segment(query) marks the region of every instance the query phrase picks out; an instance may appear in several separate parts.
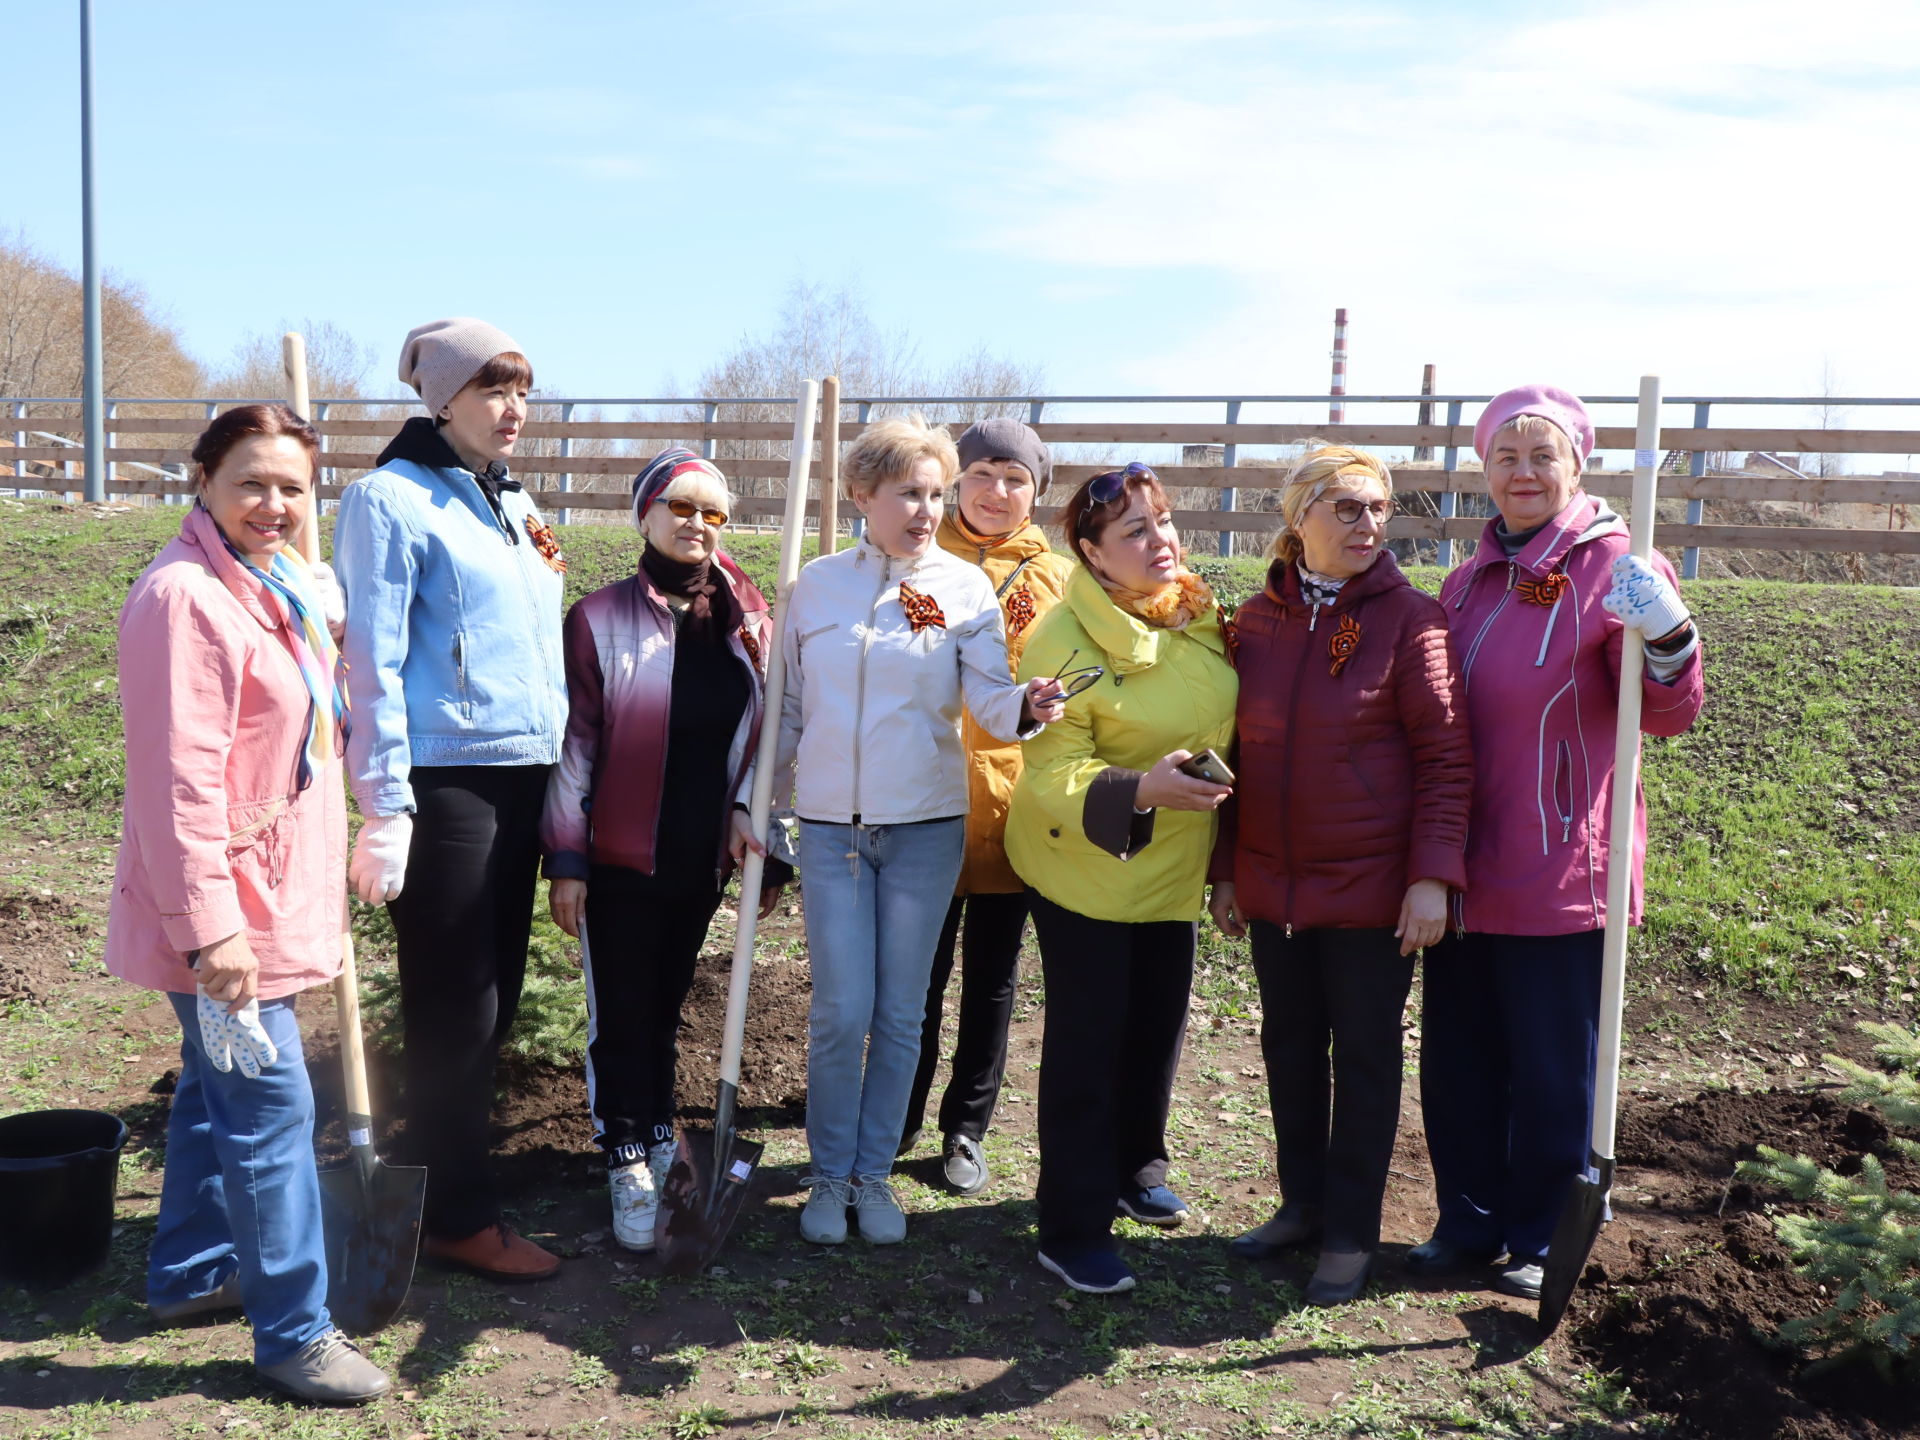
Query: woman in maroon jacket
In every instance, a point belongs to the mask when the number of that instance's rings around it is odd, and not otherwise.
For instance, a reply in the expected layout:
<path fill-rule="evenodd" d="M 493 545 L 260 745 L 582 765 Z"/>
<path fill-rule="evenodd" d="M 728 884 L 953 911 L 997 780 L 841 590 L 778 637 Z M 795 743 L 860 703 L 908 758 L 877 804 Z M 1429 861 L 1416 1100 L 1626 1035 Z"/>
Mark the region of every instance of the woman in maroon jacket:
<path fill-rule="evenodd" d="M 1283 1205 L 1270 1221 L 1230 1243 L 1233 1254 L 1257 1260 L 1317 1237 L 1322 1250 L 1305 1298 L 1312 1304 L 1338 1304 L 1359 1296 L 1370 1271 L 1401 1098 L 1401 1020 L 1417 950 L 1441 938 L 1450 887 L 1461 886 L 1472 773 L 1460 682 L 1446 620 L 1437 602 L 1411 586 L 1384 545 L 1384 527 L 1393 510 L 1391 473 L 1377 458 L 1342 446 L 1313 450 L 1290 473 L 1281 502 L 1286 527 L 1275 543 L 1266 588 L 1238 609 L 1238 787 L 1225 812 L 1213 868 L 1212 915 L 1227 934 L 1251 933 Z"/>
<path fill-rule="evenodd" d="M 656 456 L 634 481 L 634 521 L 644 540 L 638 574 L 587 595 L 570 609 L 563 629 L 570 712 L 560 760 L 549 783 L 541 829 L 553 919 L 581 942 L 589 1002 L 588 1093 L 597 1141 L 607 1156 L 615 1237 L 626 1249 L 652 1249 L 660 1183 L 673 1156 L 674 1089 L 680 1012 L 728 871 L 731 815 L 753 754 L 763 711 L 762 674 L 771 634 L 766 600 L 718 545 L 731 499 L 718 469 L 676 446 Z M 766 913 L 790 871 L 770 860 L 761 908 Z"/>

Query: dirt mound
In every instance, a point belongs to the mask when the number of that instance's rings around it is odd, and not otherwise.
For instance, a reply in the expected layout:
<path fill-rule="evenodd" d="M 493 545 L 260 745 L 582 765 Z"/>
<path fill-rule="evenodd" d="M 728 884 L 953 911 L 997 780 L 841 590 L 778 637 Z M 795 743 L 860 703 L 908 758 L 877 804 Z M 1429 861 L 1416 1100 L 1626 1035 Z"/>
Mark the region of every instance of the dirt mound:
<path fill-rule="evenodd" d="M 40 1002 L 59 984 L 71 978 L 74 961 L 79 958 L 85 933 L 74 925 L 79 909 L 66 900 L 16 891 L 0 895 L 0 1008 L 16 1001 Z"/>
<path fill-rule="evenodd" d="M 1920 1395 L 1887 1387 L 1863 1369 L 1809 1377 L 1799 1355 L 1770 1341 L 1780 1322 L 1820 1311 L 1826 1300 L 1815 1283 L 1796 1275 L 1763 1207 L 1784 1198 L 1732 1180 L 1735 1163 L 1753 1155 L 1756 1139 L 1840 1169 L 1854 1171 L 1869 1152 L 1886 1162 L 1891 1184 L 1920 1187 L 1920 1167 L 1892 1153 L 1882 1119 L 1818 1093 L 1771 1091 L 1752 1094 L 1710 1093 L 1668 1105 L 1629 1109 L 1622 1122 L 1619 1149 L 1623 1188 L 1659 1194 L 1657 1224 L 1636 1224 L 1623 1249 L 1608 1246 L 1587 1278 L 1605 1283 L 1576 1297 L 1575 1343 L 1602 1368 L 1619 1372 L 1642 1402 L 1676 1416 L 1674 1433 L 1725 1440 L 1857 1440 L 1909 1434 L 1920 1420 Z"/>

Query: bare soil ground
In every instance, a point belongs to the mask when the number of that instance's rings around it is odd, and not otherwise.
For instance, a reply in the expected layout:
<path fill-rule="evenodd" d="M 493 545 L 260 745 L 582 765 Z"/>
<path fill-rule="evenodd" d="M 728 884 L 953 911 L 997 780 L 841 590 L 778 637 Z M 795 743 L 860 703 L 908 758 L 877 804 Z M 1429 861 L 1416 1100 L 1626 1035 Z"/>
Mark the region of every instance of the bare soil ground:
<path fill-rule="evenodd" d="M 142 1303 L 142 1257 L 156 1201 L 178 1036 L 165 1006 L 97 972 L 98 919 L 67 901 L 15 890 L 0 900 L 0 961 L 25 989 L 10 1023 L 53 1024 L 64 1053 L 11 1089 L 13 1105 L 80 1102 L 124 1114 L 135 1131 L 121 1180 L 121 1226 L 107 1267 L 64 1291 L 0 1297 L 0 1433 L 52 1437 L 275 1433 L 353 1437 L 960 1433 L 984 1436 L 1351 1434 L 1623 1435 L 1642 1432 L 1816 1440 L 1908 1434 L 1920 1411 L 1863 1376 L 1808 1381 L 1762 1334 L 1820 1299 L 1792 1275 L 1764 1214 L 1769 1197 L 1730 1183 L 1733 1164 L 1763 1138 L 1835 1163 L 1887 1149 L 1884 1125 L 1834 1103 L 1819 1067 L 1823 1047 L 1858 1054 L 1845 995 L 1788 1005 L 1744 1000 L 1732 1030 L 1725 997 L 1664 988 L 1637 997 L 1616 1209 L 1566 1326 L 1543 1344 L 1529 1306 L 1493 1293 L 1487 1272 L 1444 1283 L 1407 1278 L 1398 1261 L 1433 1218 L 1415 1087 L 1410 1088 L 1386 1213 L 1384 1265 L 1368 1298 L 1330 1313 L 1298 1305 L 1311 1256 L 1253 1268 L 1229 1259 L 1224 1240 L 1265 1216 L 1273 1202 L 1256 1019 L 1229 975 L 1203 976 L 1173 1122 L 1177 1186 L 1208 1215 L 1207 1228 L 1169 1234 L 1121 1225 L 1141 1289 L 1110 1300 L 1068 1295 L 1033 1264 L 1034 1089 L 1042 1015 L 1031 986 L 1015 1026 L 1007 1094 L 989 1147 L 997 1182 L 972 1201 L 943 1194 L 931 1140 L 900 1168 L 913 1231 L 903 1247 L 818 1250 L 797 1240 L 807 979 L 793 916 L 783 917 L 757 975 L 746 1084 L 750 1123 L 770 1145 L 754 1197 L 716 1267 L 684 1283 L 612 1245 L 578 1070 L 528 1068 L 507 1077 L 496 1116 L 501 1172 L 518 1224 L 568 1257 L 556 1281 L 512 1290 L 422 1268 L 404 1316 L 369 1348 L 405 1388 L 373 1409 L 344 1416 L 298 1410 L 266 1397 L 250 1373 L 245 1325 L 236 1318 L 171 1330 L 153 1325 Z M 705 1119 L 724 987 L 725 946 L 712 946 L 688 1009 L 682 1080 L 688 1118 Z M 323 1115 L 338 1114 L 330 1004 L 321 992 L 300 1002 Z M 58 1022 L 86 1023 L 85 1045 Z"/>

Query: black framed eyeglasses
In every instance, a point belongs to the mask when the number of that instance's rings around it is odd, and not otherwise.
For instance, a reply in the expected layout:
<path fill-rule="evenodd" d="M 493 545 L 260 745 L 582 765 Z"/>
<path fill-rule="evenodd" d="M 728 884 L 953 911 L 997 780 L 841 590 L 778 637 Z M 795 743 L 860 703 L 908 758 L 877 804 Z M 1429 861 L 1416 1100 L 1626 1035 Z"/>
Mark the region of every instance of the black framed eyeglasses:
<path fill-rule="evenodd" d="M 1153 469 L 1143 462 L 1134 461 L 1121 469 L 1105 472 L 1093 478 L 1088 487 L 1085 509 L 1090 512 L 1093 507 L 1110 503 L 1124 493 L 1127 486 L 1136 479 L 1158 479 Z"/>
<path fill-rule="evenodd" d="M 1078 652 L 1076 647 L 1053 678 L 1062 686 L 1062 700 L 1071 698 L 1095 685 L 1105 674 L 1105 668 L 1098 664 L 1072 669 L 1072 661 L 1077 658 Z"/>
<path fill-rule="evenodd" d="M 1330 504 L 1333 508 L 1336 518 L 1342 523 L 1350 526 L 1356 524 L 1363 512 L 1371 514 L 1376 521 L 1383 525 L 1392 519 L 1397 513 L 1397 505 L 1393 499 L 1365 502 L 1353 497 L 1320 497 L 1320 502 Z"/>
<path fill-rule="evenodd" d="M 708 525 L 715 528 L 723 528 L 728 524 L 730 517 L 726 511 L 701 505 L 686 496 L 677 496 L 656 501 L 667 507 L 671 514 L 681 519 L 690 519 L 697 515 Z"/>

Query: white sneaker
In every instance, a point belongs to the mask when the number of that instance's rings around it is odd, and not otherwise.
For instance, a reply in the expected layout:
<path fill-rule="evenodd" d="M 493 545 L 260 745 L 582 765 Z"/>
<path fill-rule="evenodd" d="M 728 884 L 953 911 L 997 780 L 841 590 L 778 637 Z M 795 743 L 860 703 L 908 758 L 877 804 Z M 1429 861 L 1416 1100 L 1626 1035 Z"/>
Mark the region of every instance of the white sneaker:
<path fill-rule="evenodd" d="M 803 1239 L 816 1244 L 839 1244 L 846 1240 L 848 1232 L 847 1213 L 856 1200 L 849 1177 L 830 1177 L 817 1174 L 809 1174 L 800 1184 L 811 1191 L 800 1216 L 800 1230 Z"/>
<path fill-rule="evenodd" d="M 651 1173 L 656 1192 L 664 1193 L 666 1177 L 677 1154 L 677 1144 L 670 1140 L 653 1146 L 648 1149 L 648 1166 Z"/>
<path fill-rule="evenodd" d="M 634 1163 L 609 1170 L 613 1232 L 618 1243 L 629 1250 L 645 1252 L 654 1249 L 659 1190 L 649 1157 L 648 1161 Z"/>
<path fill-rule="evenodd" d="M 885 1175 L 863 1175 L 858 1178 L 858 1187 L 855 1193 L 855 1214 L 861 1236 L 871 1244 L 897 1244 L 905 1239 L 907 1227 L 906 1216 Z"/>

